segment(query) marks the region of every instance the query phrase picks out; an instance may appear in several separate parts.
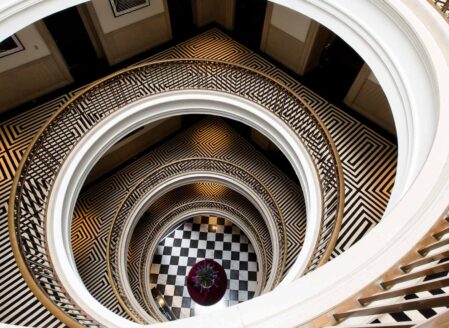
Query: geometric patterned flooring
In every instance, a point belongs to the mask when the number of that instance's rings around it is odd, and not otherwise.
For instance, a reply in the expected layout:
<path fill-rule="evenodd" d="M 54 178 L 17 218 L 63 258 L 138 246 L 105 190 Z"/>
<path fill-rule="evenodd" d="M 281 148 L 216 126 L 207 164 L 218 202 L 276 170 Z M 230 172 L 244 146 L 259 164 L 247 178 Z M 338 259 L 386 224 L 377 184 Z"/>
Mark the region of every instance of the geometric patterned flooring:
<path fill-rule="evenodd" d="M 418 322 L 444 312 L 449 308 L 449 304 L 445 307 L 431 307 L 427 309 L 402 311 L 403 312 L 389 313 L 380 315 L 371 323 L 393 324 L 397 322 L 401 322 L 414 321 Z M 425 282 L 434 281 L 438 279 L 444 278 L 449 276 L 449 271 L 444 271 L 442 272 L 428 275 L 422 278 L 412 281 L 405 282 L 395 285 L 391 290 L 402 288 L 415 285 L 419 282 Z M 402 299 L 407 300 L 431 297 L 435 295 L 440 295 L 449 293 L 449 287 L 442 287 L 440 288 L 436 288 L 432 290 L 413 293 L 407 295 Z M 413 268 L 410 272 L 418 271 L 430 267 L 436 263 L 449 262 L 449 257 L 444 258 L 444 259 L 415 268 Z M 443 251 L 449 251 L 449 246 L 447 245 L 431 252 L 436 253 Z M 447 235 L 441 239 L 443 240 L 448 239 Z"/>
<path fill-rule="evenodd" d="M 241 45 L 219 30 L 212 29 L 204 33 L 151 57 L 149 60 L 168 58 L 202 58 L 228 61 L 252 67 L 280 80 L 297 93 L 316 111 L 327 127 L 336 145 L 342 162 L 345 184 L 345 203 L 343 223 L 336 247 L 332 256 L 337 256 L 349 248 L 369 231 L 380 221 L 393 188 L 396 167 L 397 149 L 395 145 L 371 129 L 308 89 L 268 61 Z M 48 118 L 67 101 L 76 90 L 71 92 L 0 123 L 0 306 L 0 322 L 37 327 L 58 327 L 63 325 L 41 305 L 29 289 L 18 271 L 10 246 L 7 219 L 8 199 L 13 178 L 23 153 L 35 134 Z M 90 242 L 97 242 L 104 249 L 108 231 L 106 227 L 97 226 L 95 222 L 86 222 L 86 226 L 82 228 L 71 242 L 81 245 Z M 99 260 L 98 249 L 90 249 L 85 252 L 86 261 L 94 262 Z M 109 299 L 110 305 L 114 312 L 124 315 L 118 304 L 113 305 L 113 295 L 103 295 L 104 299 Z M 108 284 L 107 275 L 95 278 L 98 289 Z M 114 192 L 125 192 L 126 186 L 118 184 L 114 186 Z"/>
<path fill-rule="evenodd" d="M 141 181 L 153 171 L 166 163 L 177 161 L 186 158 L 204 157 L 226 161 L 249 172 L 270 190 L 274 200 L 278 201 L 278 206 L 284 215 L 286 227 L 290 230 L 287 235 L 289 255 L 286 260 L 294 260 L 294 251 L 299 249 L 294 246 L 302 244 L 298 237 L 304 236 L 305 224 L 305 212 L 302 190 L 262 155 L 247 141 L 221 119 L 216 117 L 208 117 L 171 137 L 160 145 L 136 158 L 130 163 L 99 183 L 82 193 L 78 199 L 72 224 L 72 241 L 75 249 L 74 256 L 80 275 L 89 291 L 104 305 L 115 310 L 120 310 L 111 287 L 107 285 L 108 281 L 104 246 L 107 241 L 111 220 L 125 197 Z M 169 211 L 163 214 L 155 210 L 159 208 L 168 211 L 172 208 L 178 209 L 184 193 L 193 194 L 193 190 L 189 191 L 184 188 L 178 197 L 172 195 L 166 203 L 151 205 L 148 214 L 155 226 L 159 226 L 159 218 L 170 219 Z M 133 250 L 129 258 L 133 264 L 136 258 L 143 258 L 146 230 L 151 237 L 153 224 L 148 224 L 143 220 L 144 224 L 139 225 L 139 232 L 135 232 L 137 242 L 132 242 Z M 139 280 L 139 267 L 134 267 L 129 277 L 136 276 L 134 288 L 137 301 L 145 302 L 139 290 L 140 285 Z M 264 241 L 262 247 L 271 246 L 272 241 L 268 229 L 257 229 L 257 237 Z M 102 238 L 86 240 L 86 233 L 94 233 Z M 227 173 L 224 169 L 223 174 L 240 179 L 238 174 L 231 170 Z M 231 213 L 231 217 L 241 220 L 243 229 L 245 218 Z M 251 188 L 253 182 L 241 179 L 244 185 Z M 262 219 L 257 222 L 252 221 L 251 225 L 266 225 Z M 260 251 L 269 254 L 270 249 L 261 248 Z M 239 209 L 236 203 L 236 210 L 243 211 L 243 207 Z M 221 197 L 217 195 L 217 201 L 221 202 Z M 260 190 L 252 189 L 259 195 Z M 225 203 L 227 194 L 223 194 Z M 272 263 L 268 258 L 265 263 Z M 153 205 L 157 206 L 153 212 Z"/>
<path fill-rule="evenodd" d="M 252 245 L 246 236 L 238 227 L 228 220 L 222 218 L 202 216 L 187 220 L 166 236 L 159 244 L 151 265 L 150 288 L 156 287 L 164 297 L 166 302 L 177 318 L 184 318 L 204 313 L 217 308 L 230 306 L 245 301 L 254 297 L 257 287 L 257 276 L 258 268 L 256 254 Z M 206 258 L 216 260 L 224 269 L 228 278 L 227 289 L 224 296 L 218 303 L 211 306 L 202 306 L 194 302 L 187 291 L 186 282 L 186 277 L 193 265 Z"/>
<path fill-rule="evenodd" d="M 141 63 L 160 59 L 177 58 L 197 58 L 227 61 L 240 64 L 263 72 L 279 80 L 298 94 L 313 108 L 329 131 L 335 144 L 342 163 L 345 188 L 345 203 L 342 227 L 332 257 L 336 257 L 354 244 L 380 221 L 389 199 L 393 188 L 397 162 L 397 147 L 391 142 L 324 99 L 260 56 L 245 47 L 218 29 L 212 29 L 206 32 L 151 57 Z"/>

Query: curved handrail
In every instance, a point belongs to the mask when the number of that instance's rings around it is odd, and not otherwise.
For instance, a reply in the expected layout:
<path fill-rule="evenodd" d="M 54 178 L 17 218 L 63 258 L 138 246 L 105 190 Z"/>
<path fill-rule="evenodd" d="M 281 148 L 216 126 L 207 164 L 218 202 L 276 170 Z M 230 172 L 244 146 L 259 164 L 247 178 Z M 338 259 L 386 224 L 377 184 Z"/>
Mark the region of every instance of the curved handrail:
<path fill-rule="evenodd" d="M 191 217 L 191 212 L 200 209 L 208 210 L 208 214 L 215 215 L 215 211 L 219 210 L 223 218 L 232 222 L 244 230 L 249 240 L 254 240 L 257 244 L 253 242 L 254 246 L 258 244 L 263 254 L 267 254 L 266 253 L 258 234 L 248 221 L 246 217 L 232 207 L 223 203 L 207 201 L 201 201 L 184 205 L 170 212 L 159 221 L 159 225 L 154 227 L 145 242 L 144 249 L 141 256 L 139 266 L 139 280 L 140 288 L 144 297 L 143 302 L 147 308 L 151 308 L 154 303 L 150 297 L 150 286 L 148 285 L 149 269 L 154 255 L 155 249 L 161 238 L 174 229 L 176 225 L 180 222 L 177 218 L 181 218 L 181 220 L 185 220 L 186 214 Z M 268 273 L 266 269 L 268 256 L 266 255 L 261 255 L 259 259 L 263 264 L 258 266 L 262 269 L 262 281 L 259 281 L 259 286 L 263 287 L 267 281 Z M 254 297 L 259 295 L 261 287 L 254 296 Z"/>
<path fill-rule="evenodd" d="M 298 136 L 314 161 L 320 180 L 324 203 L 322 233 L 310 268 L 314 268 L 327 260 L 335 244 L 342 219 L 344 196 L 344 189 L 342 169 L 335 146 L 328 132 L 321 121 L 309 106 L 289 88 L 265 74 L 240 65 L 217 61 L 186 59 L 175 59 L 144 64 L 125 69 L 100 80 L 74 96 L 67 104 L 56 112 L 35 137 L 24 154 L 15 177 L 11 192 L 8 216 L 12 246 L 18 265 L 27 283 L 43 304 L 63 322 L 68 322 L 72 325 L 78 324 L 96 325 L 95 321 L 87 317 L 79 307 L 70 299 L 53 270 L 46 248 L 45 227 L 46 207 L 53 183 L 65 159 L 84 134 L 110 113 L 114 112 L 126 105 L 149 95 L 187 88 L 196 89 L 217 90 L 234 94 L 258 103 L 281 118 Z M 143 88 L 138 84 L 123 83 L 123 76 L 135 77 L 131 80 L 143 82 L 149 88 Z M 48 270 L 44 280 L 42 270 Z"/>
<path fill-rule="evenodd" d="M 145 286 L 149 276 L 146 271 L 151 263 L 152 255 L 154 251 L 153 246 L 157 245 L 162 237 L 172 229 L 166 227 L 179 224 L 179 217 L 186 217 L 186 213 L 198 212 L 200 208 L 209 209 L 208 214 L 224 217 L 238 226 L 242 229 L 254 245 L 258 245 L 255 250 L 262 265 L 259 265 L 262 279 L 259 284 L 262 288 L 266 285 L 268 276 L 272 266 L 272 244 L 268 229 L 264 220 L 256 208 L 245 198 L 227 187 L 214 183 L 192 184 L 177 188 L 160 196 L 152 204 L 147 212 L 140 218 L 129 243 L 129 251 L 127 267 L 129 286 L 136 299 L 143 308 L 149 308 L 151 303 L 147 300 L 143 291 L 150 291 Z M 153 317 L 157 317 L 153 312 L 149 312 Z M 210 213 L 211 209 L 215 213 Z"/>
<path fill-rule="evenodd" d="M 119 302 L 128 315 L 138 322 L 145 323 L 145 319 L 135 310 L 126 293 L 120 277 L 120 245 L 123 240 L 124 229 L 128 220 L 140 219 L 132 215 L 135 209 L 141 207 L 147 195 L 160 184 L 173 177 L 191 172 L 213 172 L 228 175 L 239 180 L 239 182 L 254 191 L 265 204 L 270 212 L 270 218 L 273 219 L 277 232 L 280 254 L 280 263 L 276 267 L 273 263 L 273 269 L 275 269 L 276 283 L 279 283 L 283 276 L 287 255 L 287 238 L 284 218 L 276 199 L 264 183 L 245 169 L 233 163 L 215 158 L 186 158 L 168 163 L 158 168 L 141 179 L 128 193 L 118 208 L 116 214 L 112 220 L 111 226 L 106 247 L 107 269 L 112 288 Z"/>

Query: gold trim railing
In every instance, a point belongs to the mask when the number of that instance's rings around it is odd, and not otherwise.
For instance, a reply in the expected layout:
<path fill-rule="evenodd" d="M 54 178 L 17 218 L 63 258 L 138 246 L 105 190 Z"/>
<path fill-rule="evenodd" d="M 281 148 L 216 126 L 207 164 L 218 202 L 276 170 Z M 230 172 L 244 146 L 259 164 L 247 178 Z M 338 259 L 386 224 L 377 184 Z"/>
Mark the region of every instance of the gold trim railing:
<path fill-rule="evenodd" d="M 309 153 L 315 165 L 321 184 L 323 209 L 321 231 L 313 259 L 308 269 L 312 269 L 327 261 L 335 245 L 342 220 L 344 199 L 344 189 L 342 169 L 335 145 L 324 125 L 311 108 L 293 91 L 280 82 L 260 72 L 240 65 L 217 61 L 186 59 L 174 59 L 138 65 L 119 71 L 96 82 L 74 96 L 68 103 L 55 113 L 35 137 L 24 154 L 15 176 L 10 197 L 8 217 L 11 242 L 18 266 L 25 280 L 40 301 L 60 320 L 70 326 L 90 326 L 95 327 L 99 325 L 94 319 L 88 317 L 70 297 L 65 290 L 55 272 L 48 253 L 46 237 L 46 207 L 55 179 L 69 153 L 88 131 L 110 114 L 137 100 L 153 95 L 175 90 L 196 89 L 220 91 L 236 95 L 257 103 L 276 115 L 294 131 Z"/>
<path fill-rule="evenodd" d="M 123 244 L 124 236 L 124 229 L 128 220 L 139 218 L 134 218 L 130 215 L 137 208 L 141 207 L 144 198 L 161 184 L 178 175 L 199 172 L 211 172 L 226 175 L 238 180 L 242 184 L 249 188 L 266 204 L 272 218 L 276 227 L 279 244 L 278 246 L 280 258 L 279 265 L 271 270 L 276 270 L 276 284 L 279 283 L 283 276 L 287 255 L 287 238 L 284 219 L 280 208 L 275 198 L 268 188 L 259 179 L 243 168 L 233 163 L 215 158 L 185 158 L 167 164 L 151 172 L 140 180 L 128 193 L 122 202 L 113 218 L 107 243 L 106 248 L 107 269 L 112 288 L 119 302 L 130 317 L 140 323 L 145 323 L 145 319 L 134 309 L 132 304 L 128 297 L 124 287 L 120 278 L 120 266 L 119 262 L 120 248 Z"/>
<path fill-rule="evenodd" d="M 182 216 L 182 214 L 199 208 L 210 209 L 218 209 L 230 216 L 225 219 L 232 221 L 233 218 L 238 218 L 256 241 L 257 245 L 261 250 L 262 256 L 261 260 L 262 281 L 257 282 L 265 287 L 269 273 L 267 261 L 269 257 L 262 241 L 256 230 L 246 216 L 241 213 L 233 207 L 221 202 L 206 200 L 187 203 L 175 208 L 168 213 L 153 221 L 154 227 L 149 233 L 146 239 L 143 250 L 141 253 L 139 264 L 139 281 L 140 289 L 143 295 L 143 299 L 140 305 L 157 312 L 157 309 L 153 308 L 152 296 L 146 291 L 150 291 L 149 280 L 149 276 L 144 268 L 149 268 L 155 249 L 160 241 L 160 238 L 176 227 L 172 224 L 174 218 Z"/>

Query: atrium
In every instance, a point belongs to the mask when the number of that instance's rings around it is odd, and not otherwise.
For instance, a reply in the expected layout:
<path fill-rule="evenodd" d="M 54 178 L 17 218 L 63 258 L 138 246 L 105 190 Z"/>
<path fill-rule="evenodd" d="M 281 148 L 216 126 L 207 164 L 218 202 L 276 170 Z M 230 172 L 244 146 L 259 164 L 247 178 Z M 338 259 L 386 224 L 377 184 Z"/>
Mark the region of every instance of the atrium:
<path fill-rule="evenodd" d="M 449 2 L 442 0 L 10 0 L 0 3 L 0 326 L 43 327 L 390 327 L 449 327 L 449 92 Z"/>

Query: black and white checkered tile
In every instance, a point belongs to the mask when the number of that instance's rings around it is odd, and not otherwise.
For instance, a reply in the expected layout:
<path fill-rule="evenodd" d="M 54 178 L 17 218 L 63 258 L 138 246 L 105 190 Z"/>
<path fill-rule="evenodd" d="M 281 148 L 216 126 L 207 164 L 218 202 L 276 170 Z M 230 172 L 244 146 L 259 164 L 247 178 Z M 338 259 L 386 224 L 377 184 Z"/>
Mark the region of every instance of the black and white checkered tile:
<path fill-rule="evenodd" d="M 166 304 L 170 307 L 177 318 L 185 318 L 209 311 L 214 308 L 231 306 L 253 298 L 257 289 L 257 278 L 258 266 L 256 254 L 253 247 L 246 236 L 238 227 L 228 220 L 221 218 L 203 216 L 194 218 L 184 222 L 162 240 L 158 246 L 151 267 L 151 288 L 156 287 L 165 298 Z M 228 287 L 222 300 L 211 306 L 202 306 L 194 302 L 189 295 L 186 284 L 186 278 L 192 266 L 196 263 L 206 258 L 215 260 L 224 267 L 228 280 Z"/>

